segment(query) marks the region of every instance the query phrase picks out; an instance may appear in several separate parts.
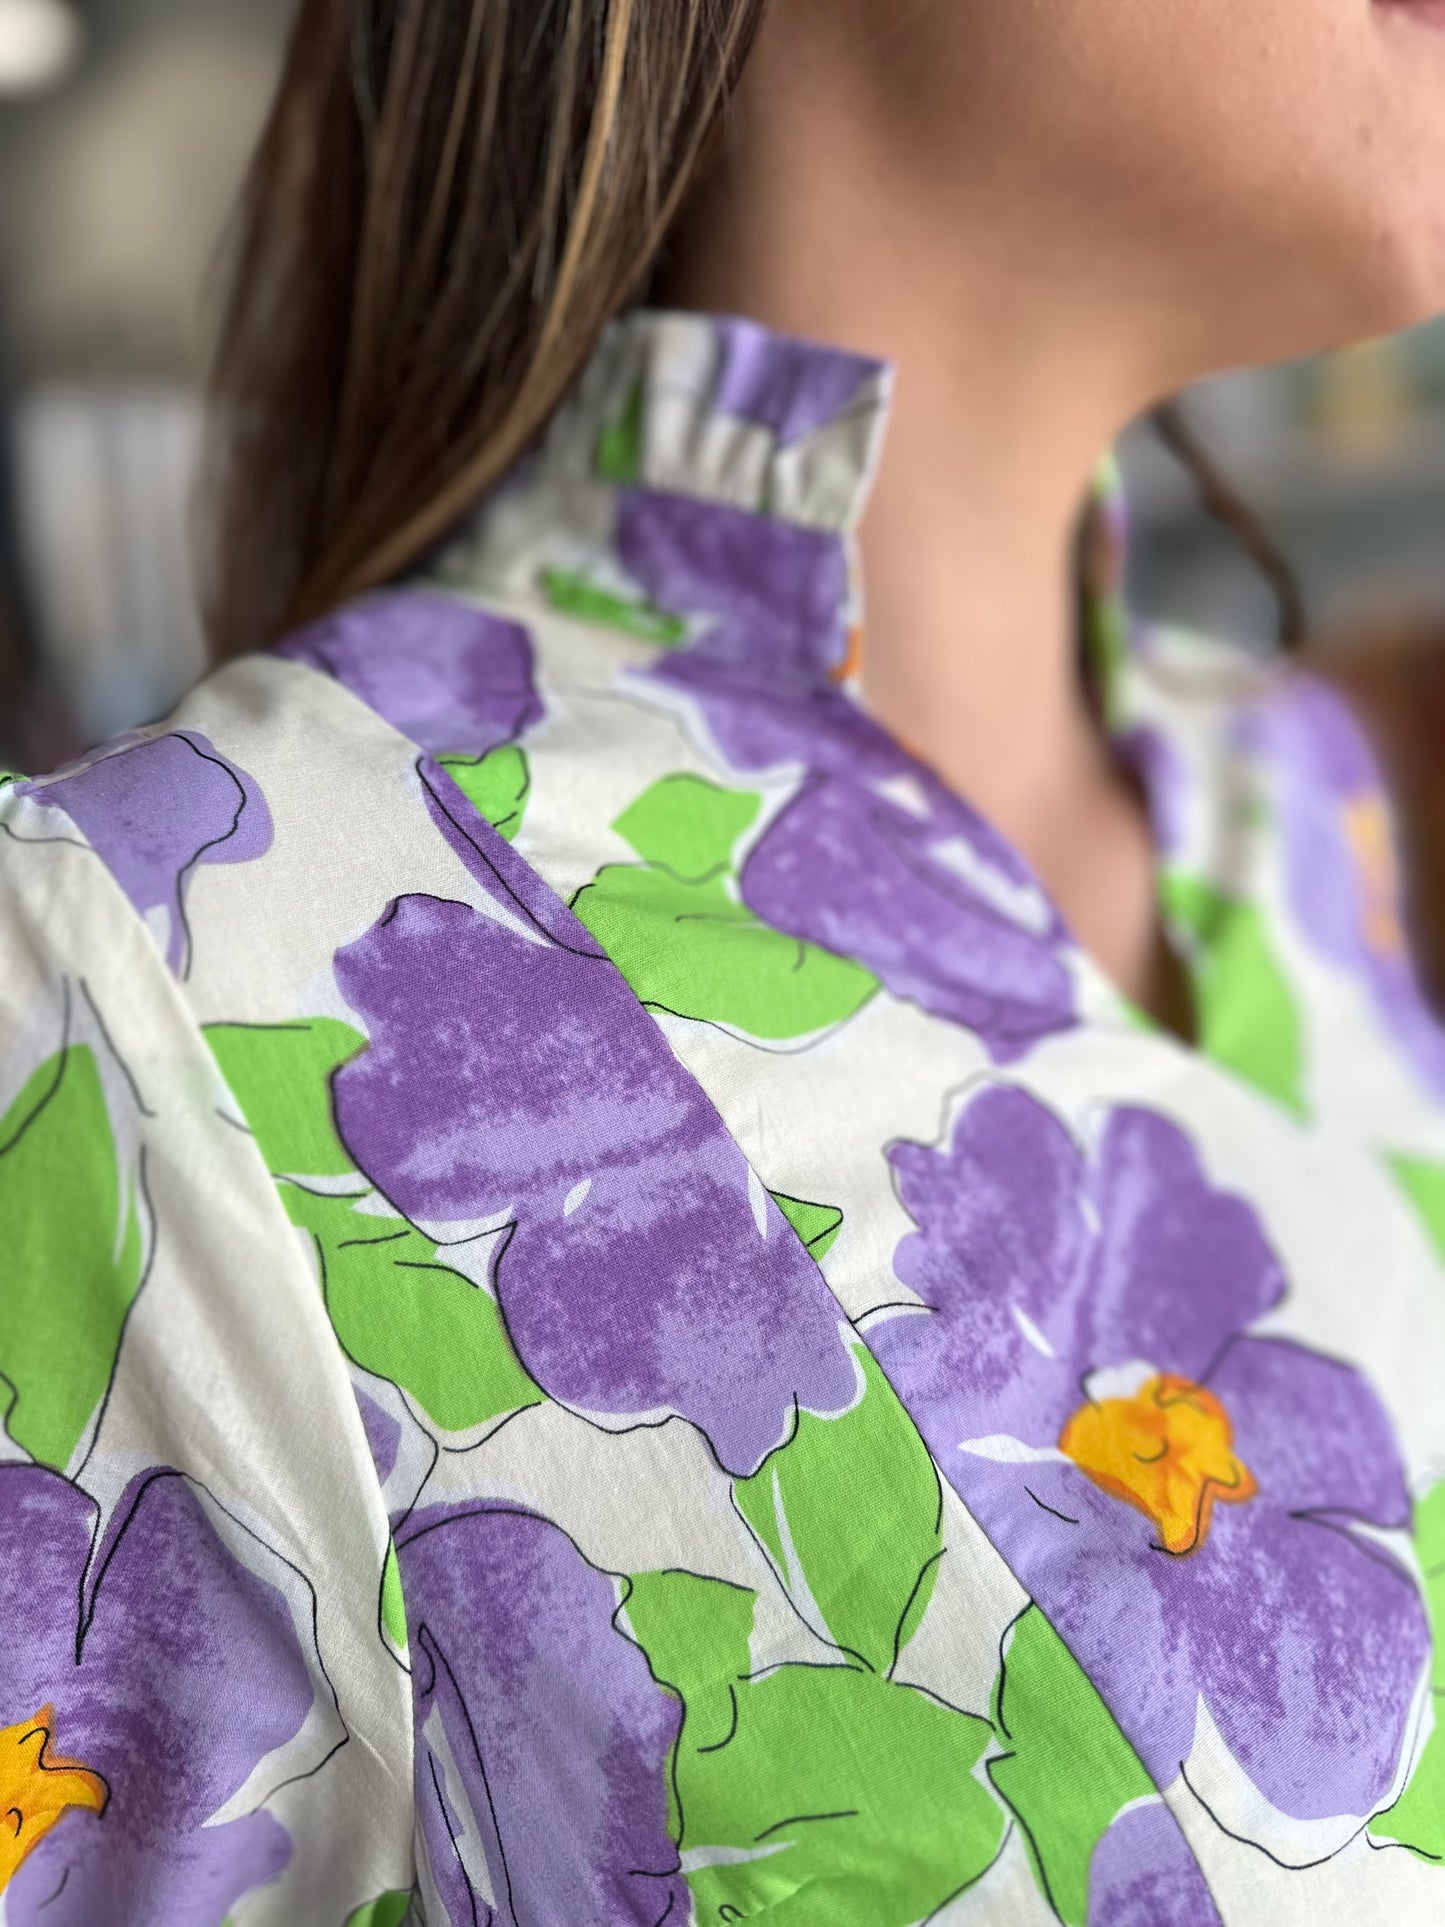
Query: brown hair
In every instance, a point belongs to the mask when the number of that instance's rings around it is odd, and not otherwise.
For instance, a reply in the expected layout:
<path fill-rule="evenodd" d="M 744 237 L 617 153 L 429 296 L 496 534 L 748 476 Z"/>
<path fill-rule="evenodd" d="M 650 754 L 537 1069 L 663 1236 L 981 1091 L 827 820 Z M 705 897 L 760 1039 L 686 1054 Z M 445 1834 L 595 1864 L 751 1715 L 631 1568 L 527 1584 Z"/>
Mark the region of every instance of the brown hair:
<path fill-rule="evenodd" d="M 301 0 L 278 92 L 244 191 L 228 259 L 228 290 L 212 373 L 204 572 L 209 624 L 217 655 L 233 656 L 403 570 L 435 543 L 535 438 L 589 357 L 605 324 L 642 289 L 741 69 L 766 0 Z"/>
<path fill-rule="evenodd" d="M 300 0 L 280 86 L 242 197 L 228 259 L 228 290 L 213 368 L 202 570 L 211 640 L 222 658 L 256 646 L 415 564 L 532 442 L 589 358 L 607 321 L 644 290 L 668 231 L 718 128 L 768 0 Z M 1287 564 L 1175 413 L 1159 425 L 1197 480 L 1206 506 L 1240 536 L 1281 597 L 1282 632 L 1293 641 L 1301 624 Z"/>

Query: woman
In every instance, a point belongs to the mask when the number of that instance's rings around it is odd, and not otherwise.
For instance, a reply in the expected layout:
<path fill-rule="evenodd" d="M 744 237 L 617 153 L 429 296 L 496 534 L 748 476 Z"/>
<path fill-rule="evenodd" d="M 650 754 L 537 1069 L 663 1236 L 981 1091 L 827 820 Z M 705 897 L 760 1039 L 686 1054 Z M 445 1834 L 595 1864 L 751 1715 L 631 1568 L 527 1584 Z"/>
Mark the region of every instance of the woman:
<path fill-rule="evenodd" d="M 889 5 L 888 0 L 454 0 L 426 7 L 305 0 L 243 214 L 218 375 L 217 635 L 232 660 L 165 722 L 2 796 L 0 1215 L 5 1234 L 0 1886 L 9 1927 L 245 1923 L 1088 1923 L 1437 1922 L 1445 1905 L 1445 1744 L 1436 1722 L 1445 1525 L 1445 1046 L 1411 975 L 1384 803 L 1361 737 L 1322 690 L 1182 637 L 1128 632 L 1096 566 L 1080 618 L 1070 558 L 1086 492 L 1097 559 L 1114 511 L 1090 476 L 1124 420 L 1205 371 L 1406 325 L 1445 305 L 1445 43 L 1438 0 Z"/>

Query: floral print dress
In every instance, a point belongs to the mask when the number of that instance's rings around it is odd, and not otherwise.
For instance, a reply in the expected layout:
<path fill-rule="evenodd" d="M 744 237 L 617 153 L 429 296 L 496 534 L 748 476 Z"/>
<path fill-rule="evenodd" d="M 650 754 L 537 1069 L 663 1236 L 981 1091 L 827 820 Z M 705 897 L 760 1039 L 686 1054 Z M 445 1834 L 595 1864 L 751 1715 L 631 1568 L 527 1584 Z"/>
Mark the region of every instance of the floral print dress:
<path fill-rule="evenodd" d="M 417 578 L 210 678 L 170 721 L 0 794 L 0 1910 L 5 1927 L 584 1927 L 584 1923 L 1071 1927 L 1423 1927 L 1445 1916 L 1445 1044 L 1411 977 L 1378 778 L 1355 727 L 1322 688 L 1095 610 L 1109 724 L 1149 790 L 1164 912 L 1196 986 L 1198 1049 L 1156 1031 L 1109 986 L 1009 845 L 871 719 L 857 697 L 852 539 L 887 407 L 886 369 L 735 321 L 637 313 L 616 324 L 542 446 Z"/>

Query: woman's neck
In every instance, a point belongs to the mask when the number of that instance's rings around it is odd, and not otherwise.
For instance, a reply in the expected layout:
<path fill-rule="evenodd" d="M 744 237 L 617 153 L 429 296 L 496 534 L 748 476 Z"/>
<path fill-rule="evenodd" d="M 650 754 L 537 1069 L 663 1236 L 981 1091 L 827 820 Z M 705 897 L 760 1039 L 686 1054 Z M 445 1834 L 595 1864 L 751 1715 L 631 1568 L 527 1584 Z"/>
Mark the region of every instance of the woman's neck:
<path fill-rule="evenodd" d="M 1039 872 L 1085 944 L 1132 997 L 1157 1005 L 1158 939 L 1150 844 L 1139 800 L 1108 754 L 1079 679 L 1072 555 L 1077 520 L 1098 455 L 1147 396 L 1147 380 L 1129 368 L 1117 294 L 1072 264 L 1067 244 L 1007 218 L 1007 189 L 930 167 L 931 141 L 898 137 L 892 92 L 862 60 L 789 35 L 815 31 L 784 7 L 763 30 L 726 157 L 689 210 L 660 294 L 671 305 L 747 314 L 772 327 L 891 359 L 899 371 L 891 426 L 861 535 L 866 612 L 863 690 L 870 710 L 998 826 Z"/>

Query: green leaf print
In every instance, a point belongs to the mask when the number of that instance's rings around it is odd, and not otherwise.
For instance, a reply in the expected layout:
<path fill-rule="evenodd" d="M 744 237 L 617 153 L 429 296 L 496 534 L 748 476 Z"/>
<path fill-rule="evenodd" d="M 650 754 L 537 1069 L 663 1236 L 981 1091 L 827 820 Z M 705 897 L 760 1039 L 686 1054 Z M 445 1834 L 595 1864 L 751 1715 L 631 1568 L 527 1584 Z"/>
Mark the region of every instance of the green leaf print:
<path fill-rule="evenodd" d="M 1445 1167 L 1433 1162 L 1399 1155 L 1386 1157 L 1386 1163 L 1400 1185 L 1435 1247 L 1438 1256 L 1445 1261 Z"/>
<path fill-rule="evenodd" d="M 942 1547 L 940 1482 L 931 1458 L 915 1426 L 865 1346 L 853 1347 L 864 1381 L 864 1395 L 850 1411 L 833 1419 L 800 1412 L 794 1436 L 751 1478 L 734 1482 L 735 1503 L 764 1546 L 800 1616 L 817 1632 L 879 1674 L 890 1673 L 931 1592 Z"/>
<path fill-rule="evenodd" d="M 5 1315 L 0 1324 L 0 1402 L 8 1395 L 8 1412 L 0 1410 L 10 1438 L 40 1463 L 65 1471 L 111 1381 L 125 1320 L 141 1284 L 144 1260 L 139 1182 L 121 1166 L 98 1066 L 89 1046 L 73 1045 L 36 1070 L 0 1123 L 0 1209 Z"/>
<path fill-rule="evenodd" d="M 411 1905 L 412 1895 L 408 1892 L 393 1891 L 363 1905 L 348 1916 L 345 1927 L 402 1927 Z"/>
<path fill-rule="evenodd" d="M 327 1309 L 340 1343 L 357 1365 L 402 1387 L 442 1431 L 464 1431 L 543 1400 L 543 1395 L 517 1359 L 494 1296 L 448 1265 L 443 1251 L 384 1203 L 355 1166 L 335 1130 L 330 1087 L 334 1071 L 367 1045 L 362 1034 L 329 1019 L 272 1027 L 212 1026 L 205 1033 L 222 1071 L 253 1131 L 291 1221 L 312 1235 L 317 1250 Z"/>
<path fill-rule="evenodd" d="M 645 394 L 644 385 L 640 380 L 631 387 L 622 415 L 603 429 L 598 438 L 595 459 L 596 474 L 599 480 L 620 486 L 636 485 L 641 479 Z"/>
<path fill-rule="evenodd" d="M 779 1042 L 829 1028 L 855 1014 L 878 990 L 877 980 L 851 961 L 772 929 L 755 916 L 739 897 L 733 850 L 737 840 L 756 818 L 762 799 L 684 775 L 655 783 L 614 825 L 644 859 L 642 865 L 607 865 L 572 905 L 644 1004 L 692 1018 L 727 1024 L 759 1039 Z"/>
<path fill-rule="evenodd" d="M 1416 1507 L 1415 1544 L 1425 1586 L 1427 1607 L 1432 1623 L 1434 1655 L 1430 1684 L 1435 1725 L 1399 1799 L 1370 1823 L 1371 1835 L 1401 1843 L 1431 1862 L 1445 1862 L 1445 1485 L 1442 1481 Z"/>
<path fill-rule="evenodd" d="M 514 841 L 521 828 L 530 787 L 530 774 L 525 754 L 514 745 L 505 745 L 479 758 L 443 756 L 438 760 L 483 818 L 507 841 Z"/>
<path fill-rule="evenodd" d="M 544 573 L 543 585 L 550 606 L 560 614 L 623 632 L 644 641 L 664 646 L 676 645 L 685 639 L 688 630 L 685 620 L 645 600 L 632 600 L 579 574 L 550 568 Z"/>
<path fill-rule="evenodd" d="M 989 1868 L 1003 1839 L 1004 1815 L 975 1773 L 992 1737 L 988 1722 L 855 1666 L 782 1665 L 753 1678 L 747 1672 L 753 1595 L 722 1582 L 667 1572 L 638 1577 L 625 1611 L 658 1679 L 678 1692 L 686 1708 L 674 1765 L 673 1811 L 699 1923 L 765 1919 L 768 1927 L 905 1927 L 925 1919 Z"/>
<path fill-rule="evenodd" d="M 774 1192 L 772 1196 L 814 1260 L 820 1263 L 835 1243 L 843 1224 L 843 1212 L 836 1207 L 821 1205 Z"/>
<path fill-rule="evenodd" d="M 495 1297 L 446 1264 L 444 1252 L 400 1218 L 375 1215 L 376 1193 L 369 1194 L 362 1212 L 354 1199 L 321 1196 L 285 1183 L 280 1192 L 292 1221 L 313 1234 L 320 1259 L 326 1306 L 339 1341 L 356 1364 L 406 1390 L 442 1432 L 461 1432 L 543 1401 L 544 1396 L 515 1354 Z"/>
<path fill-rule="evenodd" d="M 1156 1793 L 1152 1781 L 1093 1686 L 1039 1608 L 1030 1605 L 1013 1625 L 996 1691 L 995 1723 L 1008 1752 L 989 1761 L 988 1771 L 995 1787 L 1023 1824 L 1041 1887 L 1066 1927 L 1083 1927 L 1087 1918 L 1089 1864 L 1096 1845 L 1125 1805 Z"/>
<path fill-rule="evenodd" d="M 383 1630 L 396 1650 L 404 1654 L 408 1647 L 408 1633 L 399 1565 L 394 1544 L 389 1544 L 383 1568 L 380 1602 L 380 1617 Z"/>
<path fill-rule="evenodd" d="M 634 1575 L 624 1606 L 633 1636 L 647 1655 L 653 1674 L 683 1700 L 684 1714 L 669 1790 L 669 1830 L 681 1841 L 685 1820 L 678 1803 L 677 1765 L 682 1756 L 709 1752 L 725 1743 L 736 1725 L 737 1687 L 750 1671 L 750 1642 L 757 1595 L 747 1588 L 681 1571 L 671 1570 Z"/>
<path fill-rule="evenodd" d="M 278 1026 L 209 1026 L 204 1033 L 219 1068 L 256 1139 L 260 1152 L 273 1176 L 302 1175 L 313 1178 L 340 1178 L 353 1174 L 354 1165 L 334 1126 L 329 1083 L 335 1071 L 366 1047 L 366 1037 L 348 1025 L 326 1018 Z"/>
<path fill-rule="evenodd" d="M 630 844 L 645 864 L 668 871 L 681 882 L 703 883 L 733 872 L 735 845 L 756 820 L 763 800 L 755 794 L 727 789 L 683 772 L 658 781 L 617 819 L 612 828 Z"/>
<path fill-rule="evenodd" d="M 1304 1052 L 1301 1020 L 1296 1001 L 1273 950 L 1264 914 L 1254 905 L 1219 892 L 1201 878 L 1177 870 L 1163 877 L 1164 909 L 1189 954 L 1196 1001 L 1200 1046 L 1206 1054 L 1300 1118 L 1307 1115 L 1303 1092 Z"/>

